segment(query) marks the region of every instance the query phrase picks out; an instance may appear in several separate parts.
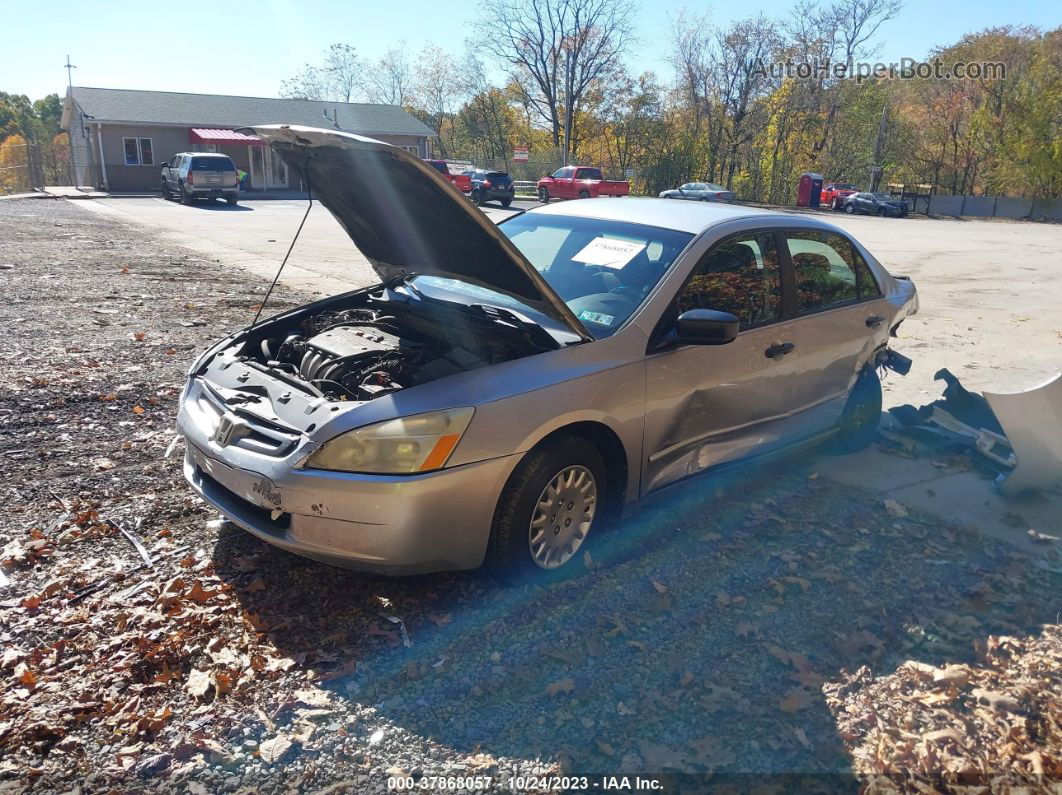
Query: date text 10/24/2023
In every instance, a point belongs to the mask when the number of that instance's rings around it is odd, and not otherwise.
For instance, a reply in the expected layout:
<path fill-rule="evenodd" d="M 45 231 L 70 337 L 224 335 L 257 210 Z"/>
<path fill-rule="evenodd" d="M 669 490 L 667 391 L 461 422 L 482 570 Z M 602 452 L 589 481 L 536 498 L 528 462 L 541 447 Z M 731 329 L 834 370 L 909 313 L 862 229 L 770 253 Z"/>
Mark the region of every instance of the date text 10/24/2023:
<path fill-rule="evenodd" d="M 387 781 L 388 789 L 394 791 L 411 791 L 471 793 L 490 790 L 497 782 L 514 792 L 571 791 L 634 791 L 651 792 L 663 790 L 663 782 L 650 776 L 511 776 L 496 782 L 492 776 L 426 776 L 415 778 L 411 776 L 390 776 Z"/>

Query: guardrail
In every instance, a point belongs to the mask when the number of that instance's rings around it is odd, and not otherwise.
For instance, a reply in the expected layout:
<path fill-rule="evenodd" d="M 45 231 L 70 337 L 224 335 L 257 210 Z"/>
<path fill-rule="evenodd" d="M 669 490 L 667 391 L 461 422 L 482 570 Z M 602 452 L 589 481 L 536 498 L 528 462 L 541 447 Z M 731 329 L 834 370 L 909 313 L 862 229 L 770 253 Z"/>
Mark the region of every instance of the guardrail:
<path fill-rule="evenodd" d="M 518 181 L 514 180 L 513 184 L 516 192 L 526 194 L 535 195 L 537 188 L 537 182 L 533 181 Z"/>

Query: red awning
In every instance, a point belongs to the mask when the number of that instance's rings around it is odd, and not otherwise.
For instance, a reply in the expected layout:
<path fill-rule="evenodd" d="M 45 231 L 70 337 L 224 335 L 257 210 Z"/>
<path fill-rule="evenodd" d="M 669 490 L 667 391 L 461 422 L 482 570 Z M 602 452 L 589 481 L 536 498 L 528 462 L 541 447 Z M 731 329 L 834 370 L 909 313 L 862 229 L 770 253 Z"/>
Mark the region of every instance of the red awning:
<path fill-rule="evenodd" d="M 190 132 L 190 141 L 194 143 L 217 144 L 238 144 L 264 146 L 265 142 L 257 137 L 226 129 L 192 128 Z"/>

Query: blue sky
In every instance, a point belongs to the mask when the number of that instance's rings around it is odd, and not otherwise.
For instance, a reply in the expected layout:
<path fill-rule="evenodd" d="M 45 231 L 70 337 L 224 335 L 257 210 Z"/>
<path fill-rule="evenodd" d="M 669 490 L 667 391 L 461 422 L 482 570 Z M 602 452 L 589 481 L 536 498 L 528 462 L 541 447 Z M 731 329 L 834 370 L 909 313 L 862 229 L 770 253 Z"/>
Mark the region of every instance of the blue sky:
<path fill-rule="evenodd" d="M 406 0 L 402 3 L 314 0 L 268 0 L 216 2 L 149 3 L 114 0 L 103 2 L 53 0 L 49 2 L 20 3 L 5 16 L 4 46 L 0 50 L 0 90 L 27 94 L 33 99 L 66 89 L 64 64 L 67 52 L 76 66 L 74 84 L 107 87 L 275 96 L 281 82 L 335 41 L 352 44 L 370 58 L 403 41 L 414 55 L 428 41 L 459 54 L 477 13 L 477 0 Z M 932 46 L 952 43 L 964 33 L 1002 24 L 1030 24 L 1051 28 L 1062 24 L 1062 5 L 1041 0 L 967 0 L 959 4 L 908 1 L 900 16 L 880 29 L 881 60 L 889 62 L 905 57 L 923 57 Z M 668 20 L 683 7 L 698 13 L 709 7 L 716 22 L 761 13 L 777 17 L 787 14 L 792 3 L 757 0 L 712 5 L 681 0 L 638 0 L 638 40 L 629 48 L 628 65 L 635 71 L 653 70 L 667 76 Z"/>

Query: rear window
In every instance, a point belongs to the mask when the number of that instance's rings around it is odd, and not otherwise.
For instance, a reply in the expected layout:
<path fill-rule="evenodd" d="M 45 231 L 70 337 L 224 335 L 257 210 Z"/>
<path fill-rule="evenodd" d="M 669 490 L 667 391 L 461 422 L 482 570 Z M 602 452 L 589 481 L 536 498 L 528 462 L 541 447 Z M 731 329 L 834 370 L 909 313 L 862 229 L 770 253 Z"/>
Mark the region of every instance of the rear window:
<path fill-rule="evenodd" d="M 577 176 L 578 179 L 586 179 L 599 180 L 603 179 L 602 173 L 599 168 L 579 168 Z"/>
<path fill-rule="evenodd" d="M 485 177 L 493 182 L 507 182 L 511 180 L 510 174 L 503 172 L 487 172 Z"/>
<path fill-rule="evenodd" d="M 196 157 L 192 159 L 191 169 L 197 171 L 236 171 L 233 162 L 227 157 Z"/>
<path fill-rule="evenodd" d="M 441 161 L 428 161 L 429 164 L 441 173 L 448 175 L 450 174 L 449 170 L 446 163 Z"/>

